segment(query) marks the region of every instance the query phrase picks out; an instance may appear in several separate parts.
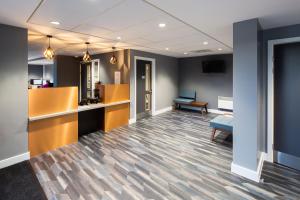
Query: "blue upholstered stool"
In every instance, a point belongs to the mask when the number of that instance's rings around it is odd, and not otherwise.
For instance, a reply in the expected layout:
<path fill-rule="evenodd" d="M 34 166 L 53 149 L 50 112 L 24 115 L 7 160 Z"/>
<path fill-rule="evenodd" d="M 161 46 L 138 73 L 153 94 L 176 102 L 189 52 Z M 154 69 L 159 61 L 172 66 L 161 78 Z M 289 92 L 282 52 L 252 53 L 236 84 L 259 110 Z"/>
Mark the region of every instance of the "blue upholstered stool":
<path fill-rule="evenodd" d="M 213 128 L 212 133 L 211 140 L 213 141 L 215 136 L 216 130 L 220 130 L 233 133 L 233 116 L 231 115 L 219 115 L 210 121 L 210 127 L 212 127 Z"/>

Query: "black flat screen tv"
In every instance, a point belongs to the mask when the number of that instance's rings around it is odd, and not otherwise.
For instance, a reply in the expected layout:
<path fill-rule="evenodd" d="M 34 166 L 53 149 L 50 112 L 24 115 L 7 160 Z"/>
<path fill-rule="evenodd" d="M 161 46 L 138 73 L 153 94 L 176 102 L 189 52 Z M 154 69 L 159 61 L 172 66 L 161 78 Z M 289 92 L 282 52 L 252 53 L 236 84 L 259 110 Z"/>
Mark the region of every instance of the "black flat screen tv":
<path fill-rule="evenodd" d="M 224 60 L 212 60 L 210 61 L 203 61 L 202 64 L 202 72 L 205 73 L 225 73 L 226 69 L 226 66 Z"/>

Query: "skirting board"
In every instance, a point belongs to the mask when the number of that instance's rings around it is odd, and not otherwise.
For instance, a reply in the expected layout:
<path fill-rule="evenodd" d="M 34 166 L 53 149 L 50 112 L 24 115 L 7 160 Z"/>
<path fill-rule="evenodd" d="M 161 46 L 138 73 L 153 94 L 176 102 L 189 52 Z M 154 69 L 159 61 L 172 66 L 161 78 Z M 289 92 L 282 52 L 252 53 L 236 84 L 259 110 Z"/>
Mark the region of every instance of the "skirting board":
<path fill-rule="evenodd" d="M 216 109 L 208 109 L 208 111 L 209 113 L 220 114 L 222 115 L 228 113 L 233 113 L 229 111 L 224 111 Z M 180 107 L 192 110 L 201 111 L 201 108 L 193 107 L 189 106 L 185 106 L 183 105 Z"/>
<path fill-rule="evenodd" d="M 167 112 L 172 110 L 172 106 L 170 106 L 156 111 L 155 112 L 153 115 L 154 116 Z"/>
<path fill-rule="evenodd" d="M 129 124 L 133 124 L 136 123 L 136 118 L 131 118 L 133 119 L 129 119 Z"/>
<path fill-rule="evenodd" d="M 239 175 L 254 181 L 256 182 L 260 182 L 260 179 L 263 166 L 263 163 L 265 159 L 266 154 L 263 151 L 260 156 L 259 162 L 257 167 L 256 171 L 252 170 L 249 169 L 233 163 L 232 161 L 231 168 L 231 172 L 235 174 Z"/>
<path fill-rule="evenodd" d="M 223 115 L 227 113 L 233 113 L 229 111 L 223 111 L 215 109 L 208 109 L 209 114 L 210 113 L 219 114 Z"/>
<path fill-rule="evenodd" d="M 26 160 L 29 160 L 30 158 L 30 153 L 28 152 L 21 154 L 5 159 L 0 161 L 0 169 L 16 164 Z"/>

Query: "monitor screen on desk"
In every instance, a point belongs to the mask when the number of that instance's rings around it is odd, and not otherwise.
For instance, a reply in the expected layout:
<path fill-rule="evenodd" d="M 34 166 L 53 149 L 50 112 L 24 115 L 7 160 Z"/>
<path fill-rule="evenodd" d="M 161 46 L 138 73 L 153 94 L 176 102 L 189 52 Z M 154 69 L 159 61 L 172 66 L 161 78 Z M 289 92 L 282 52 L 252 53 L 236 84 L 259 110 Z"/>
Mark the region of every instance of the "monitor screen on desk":
<path fill-rule="evenodd" d="M 42 80 L 40 79 L 33 79 L 32 84 L 35 85 L 42 85 Z"/>

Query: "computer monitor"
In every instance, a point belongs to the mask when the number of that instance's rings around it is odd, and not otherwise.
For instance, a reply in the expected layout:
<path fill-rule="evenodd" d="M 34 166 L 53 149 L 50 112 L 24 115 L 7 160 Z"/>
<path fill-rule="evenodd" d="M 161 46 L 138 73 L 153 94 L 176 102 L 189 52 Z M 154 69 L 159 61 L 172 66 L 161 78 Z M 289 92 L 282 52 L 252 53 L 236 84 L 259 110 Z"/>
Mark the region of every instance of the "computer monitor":
<path fill-rule="evenodd" d="M 40 79 L 33 79 L 32 82 L 33 85 L 42 85 L 42 80 Z"/>

